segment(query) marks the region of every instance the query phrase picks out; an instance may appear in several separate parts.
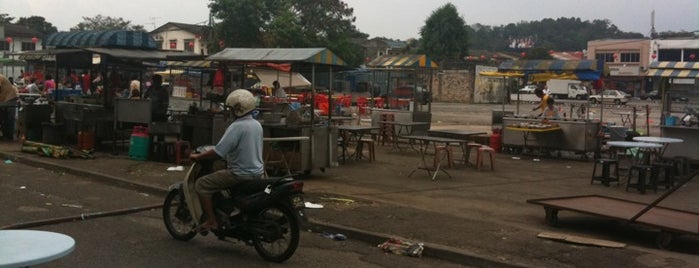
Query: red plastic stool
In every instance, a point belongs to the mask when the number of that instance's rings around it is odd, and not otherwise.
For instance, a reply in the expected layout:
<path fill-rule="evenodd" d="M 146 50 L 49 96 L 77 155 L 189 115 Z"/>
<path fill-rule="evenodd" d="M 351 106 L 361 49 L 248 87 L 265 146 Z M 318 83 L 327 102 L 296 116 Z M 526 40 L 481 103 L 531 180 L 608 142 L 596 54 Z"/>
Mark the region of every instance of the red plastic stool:
<path fill-rule="evenodd" d="M 189 142 L 187 141 L 185 141 L 179 140 L 175 142 L 175 165 L 179 165 L 186 162 L 188 163 L 189 161 L 189 156 L 191 152 L 191 147 Z"/>

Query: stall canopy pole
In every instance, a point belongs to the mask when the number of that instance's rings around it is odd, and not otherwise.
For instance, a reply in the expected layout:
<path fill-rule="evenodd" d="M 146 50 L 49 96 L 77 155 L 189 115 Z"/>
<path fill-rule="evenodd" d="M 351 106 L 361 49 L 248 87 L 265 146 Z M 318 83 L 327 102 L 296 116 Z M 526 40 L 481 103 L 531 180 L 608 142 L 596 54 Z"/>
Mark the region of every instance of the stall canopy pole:
<path fill-rule="evenodd" d="M 328 116 L 327 137 L 328 142 L 327 147 L 327 159 L 332 160 L 332 151 L 335 147 L 333 143 L 336 142 L 331 139 L 332 135 L 331 131 L 332 129 L 332 110 L 330 110 Z M 333 89 L 334 84 L 333 77 L 332 66 L 328 66 L 329 70 L 329 78 L 328 76 L 330 95 L 334 91 L 334 87 Z M 332 104 L 333 102 L 331 96 L 329 100 Z M 332 106 L 328 106 L 331 107 L 332 109 Z"/>

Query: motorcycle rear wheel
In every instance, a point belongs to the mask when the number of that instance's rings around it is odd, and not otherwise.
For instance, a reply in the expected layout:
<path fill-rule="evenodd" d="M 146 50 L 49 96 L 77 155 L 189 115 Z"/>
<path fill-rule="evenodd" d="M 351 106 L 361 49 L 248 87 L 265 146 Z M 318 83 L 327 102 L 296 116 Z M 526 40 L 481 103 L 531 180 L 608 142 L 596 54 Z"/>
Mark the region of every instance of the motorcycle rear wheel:
<path fill-rule="evenodd" d="M 258 254 L 264 259 L 268 261 L 280 263 L 290 258 L 294 253 L 298 246 L 300 236 L 299 229 L 299 223 L 291 210 L 283 206 L 278 205 L 265 208 L 261 211 L 253 221 L 255 223 L 263 223 L 252 228 L 261 229 L 255 232 L 253 238 L 253 245 Z"/>
<path fill-rule="evenodd" d="M 183 241 L 191 240 L 197 234 L 194 232 L 195 222 L 190 214 L 181 192 L 178 188 L 169 192 L 165 200 L 163 207 L 163 218 L 165 226 L 167 230 L 173 238 Z"/>

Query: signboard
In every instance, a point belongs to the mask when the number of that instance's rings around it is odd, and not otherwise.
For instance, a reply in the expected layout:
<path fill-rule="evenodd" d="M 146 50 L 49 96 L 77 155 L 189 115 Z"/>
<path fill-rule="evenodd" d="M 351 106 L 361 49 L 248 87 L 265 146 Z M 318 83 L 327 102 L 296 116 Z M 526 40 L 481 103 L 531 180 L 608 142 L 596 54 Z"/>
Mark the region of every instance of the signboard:
<path fill-rule="evenodd" d="M 640 75 L 640 66 L 609 66 L 610 74 L 612 76 L 636 76 Z"/>

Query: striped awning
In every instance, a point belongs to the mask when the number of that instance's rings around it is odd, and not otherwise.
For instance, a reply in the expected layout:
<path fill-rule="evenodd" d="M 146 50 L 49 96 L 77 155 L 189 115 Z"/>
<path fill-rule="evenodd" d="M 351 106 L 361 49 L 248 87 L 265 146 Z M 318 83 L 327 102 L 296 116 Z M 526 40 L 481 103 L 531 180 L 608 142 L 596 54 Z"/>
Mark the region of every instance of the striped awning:
<path fill-rule="evenodd" d="M 388 68 L 393 67 L 402 68 L 407 67 L 414 68 L 418 67 L 423 68 L 438 68 L 437 63 L 433 61 L 423 54 L 410 54 L 408 55 L 384 56 L 376 58 L 367 64 L 368 67 L 379 68 Z"/>
<path fill-rule="evenodd" d="M 699 78 L 699 62 L 685 62 L 665 61 L 660 62 L 652 62 L 647 72 L 646 76 L 653 77 L 683 78 Z"/>
<path fill-rule="evenodd" d="M 79 48 L 102 47 L 115 47 L 126 48 L 149 49 L 157 49 L 155 41 L 148 33 L 139 31 L 111 30 L 106 31 L 88 31 L 66 32 L 58 32 L 50 35 L 46 40 L 45 45 L 50 47 L 63 48 Z"/>
<path fill-rule="evenodd" d="M 514 71 L 533 72 L 531 73 L 540 72 L 570 72 L 591 71 L 595 71 L 599 70 L 597 60 L 515 60 L 513 61 L 504 61 L 498 68 L 499 72 Z"/>
<path fill-rule="evenodd" d="M 207 57 L 206 60 L 215 61 L 227 61 L 243 63 L 248 62 L 264 62 L 287 63 L 299 62 L 319 64 L 342 66 L 346 65 L 345 61 L 326 48 L 227 48 L 223 50 Z"/>
<path fill-rule="evenodd" d="M 198 61 L 167 61 L 167 66 L 171 67 L 184 68 L 188 67 L 193 68 L 213 68 L 214 66 L 213 62 L 211 61 L 205 60 L 202 60 Z"/>

